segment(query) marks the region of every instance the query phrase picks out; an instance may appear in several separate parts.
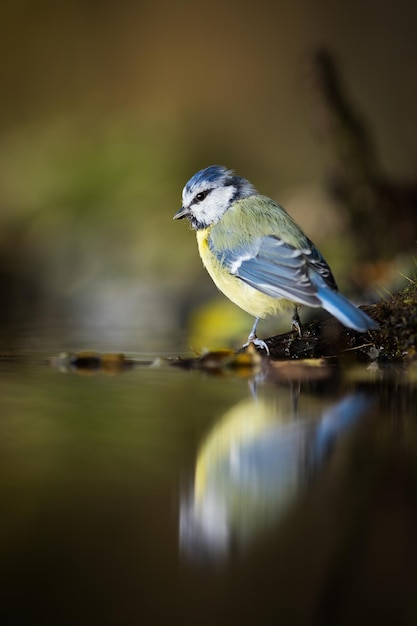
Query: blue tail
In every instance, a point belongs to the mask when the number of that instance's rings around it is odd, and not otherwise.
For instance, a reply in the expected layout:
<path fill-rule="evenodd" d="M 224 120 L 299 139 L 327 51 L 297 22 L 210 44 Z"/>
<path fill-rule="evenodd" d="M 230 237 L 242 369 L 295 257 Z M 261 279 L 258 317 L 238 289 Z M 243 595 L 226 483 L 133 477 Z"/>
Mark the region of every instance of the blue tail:
<path fill-rule="evenodd" d="M 339 320 L 342 324 L 359 332 L 366 332 L 367 330 L 378 329 L 380 325 L 352 303 L 344 296 L 338 292 L 331 290 L 328 286 L 320 285 L 316 294 L 321 301 L 322 307 Z"/>

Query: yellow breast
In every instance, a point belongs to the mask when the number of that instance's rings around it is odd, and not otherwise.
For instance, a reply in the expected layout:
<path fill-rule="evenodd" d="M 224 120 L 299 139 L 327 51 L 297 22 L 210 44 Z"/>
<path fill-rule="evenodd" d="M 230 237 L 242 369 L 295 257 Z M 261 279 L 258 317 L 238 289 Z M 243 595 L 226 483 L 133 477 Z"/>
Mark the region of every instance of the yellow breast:
<path fill-rule="evenodd" d="M 207 229 L 197 231 L 197 238 L 199 253 L 203 263 L 209 274 L 219 290 L 225 294 L 229 299 L 241 308 L 253 316 L 263 318 L 270 316 L 275 315 L 293 308 L 294 304 L 288 300 L 275 298 L 266 295 L 254 288 L 244 282 L 239 278 L 230 274 L 211 251 L 208 242 L 210 231 L 210 227 Z"/>

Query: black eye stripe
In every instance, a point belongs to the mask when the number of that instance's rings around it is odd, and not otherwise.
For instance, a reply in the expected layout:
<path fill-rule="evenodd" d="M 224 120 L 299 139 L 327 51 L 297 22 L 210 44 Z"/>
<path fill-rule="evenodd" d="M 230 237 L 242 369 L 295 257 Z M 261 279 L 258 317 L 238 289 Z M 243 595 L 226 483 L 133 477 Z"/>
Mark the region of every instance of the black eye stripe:
<path fill-rule="evenodd" d="M 197 193 L 195 197 L 194 198 L 193 203 L 198 203 L 204 200 L 207 196 L 212 190 L 213 189 L 208 189 L 201 192 Z"/>

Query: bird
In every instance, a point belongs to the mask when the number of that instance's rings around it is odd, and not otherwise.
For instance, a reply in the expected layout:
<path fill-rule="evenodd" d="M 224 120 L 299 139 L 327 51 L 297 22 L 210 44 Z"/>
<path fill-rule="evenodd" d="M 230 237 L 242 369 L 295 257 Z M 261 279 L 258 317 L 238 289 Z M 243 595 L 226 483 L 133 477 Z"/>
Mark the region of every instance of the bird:
<path fill-rule="evenodd" d="M 259 193 L 249 181 L 222 165 L 211 165 L 193 174 L 182 190 L 182 205 L 172 219 L 188 219 L 191 226 L 196 232 L 199 254 L 205 267 L 218 289 L 234 303 L 254 317 L 255 321 L 243 348 L 253 344 L 269 353 L 268 345 L 256 335 L 259 320 L 293 309 L 292 325 L 301 337 L 302 333 L 298 310 L 299 306 L 321 307 L 333 315 L 345 326 L 362 333 L 377 329 L 380 325 L 339 292 L 331 270 L 321 253 L 285 209 L 272 199 Z"/>

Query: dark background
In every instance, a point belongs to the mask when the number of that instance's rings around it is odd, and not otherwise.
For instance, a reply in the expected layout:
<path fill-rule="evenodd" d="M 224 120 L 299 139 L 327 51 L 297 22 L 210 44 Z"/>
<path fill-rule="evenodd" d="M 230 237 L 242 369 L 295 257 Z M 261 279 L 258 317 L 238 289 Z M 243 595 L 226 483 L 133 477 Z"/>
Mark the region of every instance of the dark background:
<path fill-rule="evenodd" d="M 258 189 L 280 201 L 298 220 L 327 257 L 343 290 L 351 291 L 350 267 L 356 262 L 355 239 L 348 236 L 346 210 L 331 195 L 325 182 L 335 156 L 321 133 L 312 60 L 323 46 L 333 59 L 349 102 L 366 123 L 380 173 L 402 185 L 414 180 L 417 156 L 415 60 L 417 56 L 416 5 L 410 2 L 273 2 L 188 2 L 20 1 L 3 4 L 0 22 L 0 269 L 3 287 L 3 319 L 18 323 L 30 320 L 42 325 L 67 323 L 115 329 L 136 324 L 157 336 L 188 325 L 188 313 L 201 301 L 216 295 L 198 260 L 192 233 L 171 219 L 180 204 L 182 186 L 195 171 L 214 162 L 224 164 L 250 179 Z M 384 254 L 392 272 L 377 274 L 376 294 L 396 284 L 401 265 L 391 252 Z M 414 240 L 415 222 L 409 223 L 410 240 Z"/>

